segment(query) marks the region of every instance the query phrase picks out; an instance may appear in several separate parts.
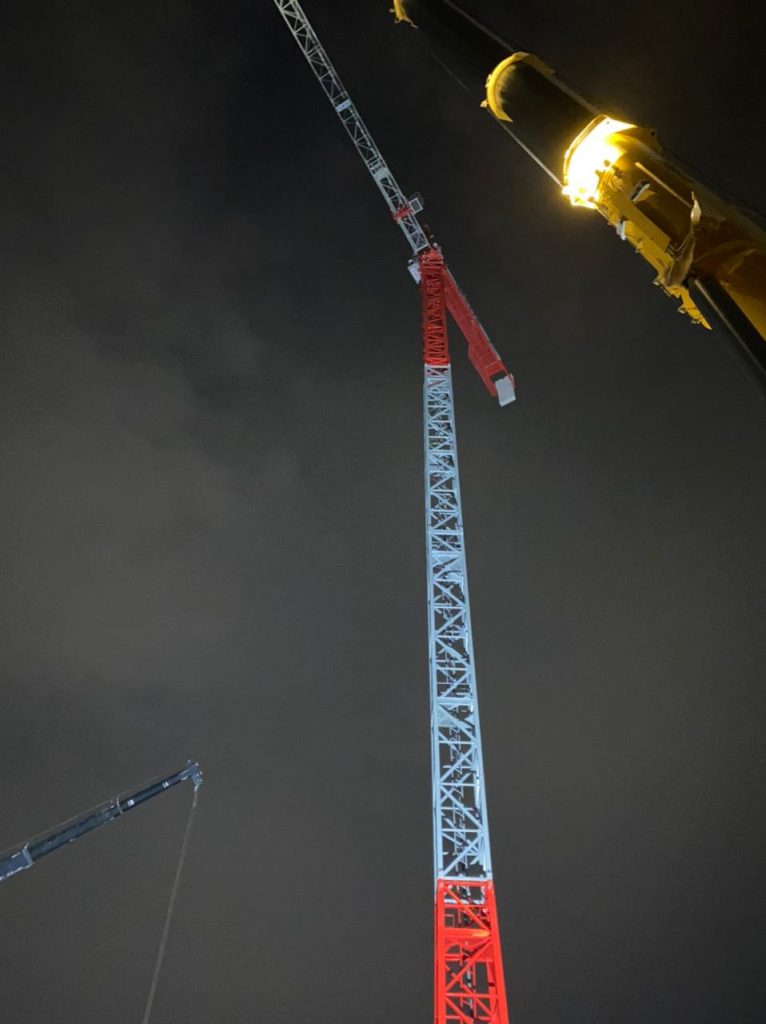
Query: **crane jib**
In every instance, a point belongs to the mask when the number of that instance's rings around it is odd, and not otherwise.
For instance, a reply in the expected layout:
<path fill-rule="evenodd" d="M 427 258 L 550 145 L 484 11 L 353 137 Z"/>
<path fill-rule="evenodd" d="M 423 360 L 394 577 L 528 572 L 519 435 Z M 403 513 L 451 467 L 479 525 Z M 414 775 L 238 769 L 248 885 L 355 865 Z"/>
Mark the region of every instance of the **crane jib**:
<path fill-rule="evenodd" d="M 384 199 L 394 221 L 404 234 L 413 255 L 410 268 L 413 277 L 419 282 L 418 258 L 425 252 L 438 249 L 418 218 L 423 209 L 423 198 L 418 192 L 408 198 L 402 190 L 345 87 L 338 73 L 310 23 L 298 0 L 275 0 L 275 4 Z M 445 279 L 446 300 L 449 311 L 467 341 L 469 358 L 489 393 L 504 406 L 515 399 L 515 381 L 501 361 L 487 334 L 450 273 L 447 269 Z"/>

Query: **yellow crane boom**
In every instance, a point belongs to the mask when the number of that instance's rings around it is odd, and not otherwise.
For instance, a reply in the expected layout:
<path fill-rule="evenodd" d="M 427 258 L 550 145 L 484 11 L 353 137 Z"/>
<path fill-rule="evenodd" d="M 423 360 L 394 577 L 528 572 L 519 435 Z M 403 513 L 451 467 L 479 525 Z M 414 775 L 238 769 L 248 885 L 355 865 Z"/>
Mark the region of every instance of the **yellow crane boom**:
<path fill-rule="evenodd" d="M 655 283 L 679 302 L 679 309 L 707 329 L 716 320 L 726 329 L 756 375 L 766 384 L 766 232 L 745 212 L 699 181 L 664 152 L 653 129 L 624 121 L 592 105 L 561 80 L 538 56 L 514 49 L 451 0 L 394 0 L 395 17 L 425 32 L 443 60 L 559 186 L 572 205 L 598 211 L 656 271 Z"/>

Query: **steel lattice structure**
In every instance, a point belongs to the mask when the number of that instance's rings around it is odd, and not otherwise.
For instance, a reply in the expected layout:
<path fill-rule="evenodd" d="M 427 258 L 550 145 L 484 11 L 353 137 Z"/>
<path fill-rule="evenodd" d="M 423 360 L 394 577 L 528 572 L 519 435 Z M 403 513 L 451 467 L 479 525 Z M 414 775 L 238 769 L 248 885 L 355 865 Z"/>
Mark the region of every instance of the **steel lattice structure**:
<path fill-rule="evenodd" d="M 398 223 L 414 255 L 429 247 L 430 243 L 416 216 L 422 209 L 422 201 L 417 197 L 407 198 L 404 194 L 352 100 L 314 30 L 297 0 L 275 0 L 276 5 L 325 93 L 340 119 L 369 172 L 379 189 L 393 217 Z"/>
<path fill-rule="evenodd" d="M 439 250 L 431 250 L 420 257 L 424 359 L 424 444 L 429 632 L 429 658 L 432 731 L 432 757 L 435 879 L 490 879 L 491 865 L 467 575 L 451 375 L 447 339 L 444 263 Z"/>
<path fill-rule="evenodd" d="M 439 249 L 432 249 L 420 255 L 424 374 L 424 432 L 430 684 L 435 897 L 435 1024 L 507 1024 L 507 1009 L 492 872 L 471 622 L 451 374 L 447 338 L 447 272 Z"/>
<path fill-rule="evenodd" d="M 508 1016 L 491 863 L 462 516 L 451 375 L 446 323 L 448 310 L 468 344 L 468 356 L 488 390 L 504 406 L 515 399 L 514 382 L 447 266 L 439 247 L 432 242 L 416 218 L 423 205 L 419 198 L 407 200 L 379 151 L 297 0 L 274 1 L 406 237 L 413 254 L 409 269 L 421 290 L 424 373 L 424 424 L 431 717 L 435 895 L 434 988 L 435 1024 L 507 1024 Z"/>
<path fill-rule="evenodd" d="M 435 879 L 491 878 L 491 864 L 467 579 L 450 366 L 424 365 L 424 418 L 426 517 L 428 576 L 430 686 L 433 739 L 434 817 Z"/>

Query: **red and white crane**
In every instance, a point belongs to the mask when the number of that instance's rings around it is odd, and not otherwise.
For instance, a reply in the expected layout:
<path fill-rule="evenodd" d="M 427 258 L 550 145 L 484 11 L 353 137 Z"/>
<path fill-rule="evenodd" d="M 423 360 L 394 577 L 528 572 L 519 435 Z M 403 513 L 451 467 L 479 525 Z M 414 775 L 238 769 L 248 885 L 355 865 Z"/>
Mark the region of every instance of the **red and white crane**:
<path fill-rule="evenodd" d="M 488 391 L 503 406 L 515 400 L 515 383 L 445 263 L 443 254 L 417 219 L 423 207 L 420 196 L 405 197 L 297 0 L 274 1 L 406 238 L 413 253 L 408 266 L 421 291 L 424 374 L 424 433 L 429 625 L 435 903 L 434 1024 L 507 1024 L 508 1014 L 491 861 L 465 553 L 446 315 L 448 310 L 468 344 L 468 355 Z"/>

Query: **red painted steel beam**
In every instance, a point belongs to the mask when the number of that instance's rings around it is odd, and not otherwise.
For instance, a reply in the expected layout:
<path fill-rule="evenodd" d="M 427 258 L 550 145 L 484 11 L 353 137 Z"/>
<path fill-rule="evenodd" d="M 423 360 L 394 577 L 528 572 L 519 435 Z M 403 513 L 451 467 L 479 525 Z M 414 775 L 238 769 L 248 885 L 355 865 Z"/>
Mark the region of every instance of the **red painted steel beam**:
<path fill-rule="evenodd" d="M 446 265 L 444 269 L 446 303 L 450 314 L 463 335 L 468 345 L 468 354 L 471 362 L 491 395 L 497 398 L 496 379 L 507 377 L 515 384 L 514 379 L 503 363 L 480 322 L 456 282 Z"/>
<path fill-rule="evenodd" d="M 494 888 L 491 880 L 462 880 L 440 879 L 437 883 L 435 907 L 435 1024 L 509 1024 Z"/>
<path fill-rule="evenodd" d="M 468 344 L 468 356 L 488 391 L 494 397 L 498 397 L 496 380 L 508 377 L 515 387 L 514 379 L 503 363 L 484 329 L 445 263 L 441 250 L 436 246 L 421 252 L 418 260 L 420 272 L 423 315 L 424 362 L 429 365 L 442 366 L 449 365 L 445 308 L 449 312 Z"/>
<path fill-rule="evenodd" d="M 438 248 L 434 247 L 420 254 L 419 261 L 421 281 L 420 285 L 422 304 L 423 354 L 424 363 L 433 366 L 448 366 L 450 362 L 447 338 L 445 285 L 447 274 L 442 254 Z"/>

